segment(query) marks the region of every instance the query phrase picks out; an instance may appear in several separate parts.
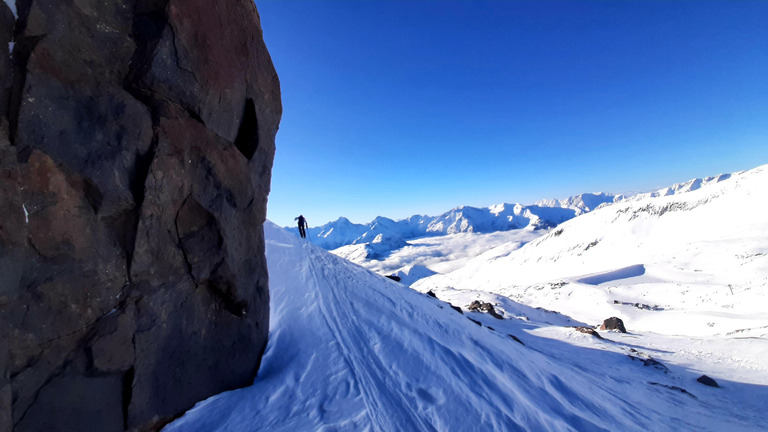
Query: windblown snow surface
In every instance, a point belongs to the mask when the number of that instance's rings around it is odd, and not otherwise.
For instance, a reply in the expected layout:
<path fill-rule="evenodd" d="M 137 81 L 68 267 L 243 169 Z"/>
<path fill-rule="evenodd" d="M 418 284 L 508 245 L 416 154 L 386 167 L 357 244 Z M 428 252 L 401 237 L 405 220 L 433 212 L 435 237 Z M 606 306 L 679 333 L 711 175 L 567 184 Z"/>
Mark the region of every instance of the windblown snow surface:
<path fill-rule="evenodd" d="M 768 377 L 764 367 L 754 367 L 755 374 L 714 374 L 722 388 L 707 387 L 696 382 L 700 365 L 676 361 L 671 349 L 707 349 L 700 344 L 683 338 L 665 349 L 644 346 L 644 333 L 602 333 L 604 340 L 578 332 L 570 326 L 587 324 L 553 312 L 532 308 L 495 294 L 443 287 L 438 294 L 462 307 L 476 299 L 492 302 L 503 320 L 478 312 L 456 312 L 449 304 L 381 277 L 309 243 L 268 222 L 265 226 L 272 301 L 270 339 L 257 377 L 250 387 L 217 395 L 203 402 L 166 428 L 167 432 L 190 431 L 507 431 L 576 430 L 580 431 L 741 430 L 764 430 Z M 671 360 L 663 365 L 648 360 L 662 355 Z M 750 369 L 748 362 L 742 365 L 724 365 L 717 372 L 733 367 Z M 638 269 L 626 272 L 632 278 Z M 731 346 L 718 345 L 723 352 Z"/>

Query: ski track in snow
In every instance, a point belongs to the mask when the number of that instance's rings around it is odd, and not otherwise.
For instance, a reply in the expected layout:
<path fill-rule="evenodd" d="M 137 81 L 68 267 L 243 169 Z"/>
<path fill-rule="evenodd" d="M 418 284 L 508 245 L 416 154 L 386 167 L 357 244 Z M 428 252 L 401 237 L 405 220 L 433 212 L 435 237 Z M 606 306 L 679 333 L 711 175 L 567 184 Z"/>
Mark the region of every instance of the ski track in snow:
<path fill-rule="evenodd" d="M 350 286 L 340 281 L 343 277 L 352 279 L 343 266 L 335 266 L 327 259 L 327 254 L 312 250 L 306 242 L 303 247 L 310 270 L 315 282 L 315 290 L 322 286 L 317 277 L 323 275 L 323 283 L 338 289 L 321 290 L 320 307 L 328 325 L 332 330 L 336 343 L 340 346 L 345 358 L 357 382 L 358 387 L 362 389 L 368 414 L 373 424 L 375 430 L 411 430 L 430 431 L 434 429 L 415 415 L 410 406 L 399 392 L 395 383 L 390 383 L 388 374 L 378 374 L 379 371 L 385 371 L 386 367 L 381 362 L 378 355 L 369 347 L 369 341 L 360 330 L 360 325 L 355 318 L 355 314 L 351 307 L 352 303 L 345 292 Z M 397 426 L 392 421 L 389 413 L 399 413 L 401 421 Z M 388 389 L 373 394 L 371 389 Z M 340 275 L 332 274 L 329 269 L 340 271 Z"/>
<path fill-rule="evenodd" d="M 566 326 L 579 324 L 568 317 L 518 304 L 495 294 L 446 289 L 437 293 L 440 298 L 464 307 L 474 299 L 492 302 L 507 319 L 498 320 L 482 313 L 456 313 L 445 303 L 378 276 L 301 240 L 271 224 L 265 225 L 272 301 L 270 339 L 257 377 L 251 387 L 220 394 L 202 402 L 167 428 L 167 432 L 280 431 L 449 431 L 524 430 L 591 431 L 762 430 L 768 387 L 720 379 L 723 389 L 712 389 L 695 383 L 701 358 L 707 354 L 700 340 L 672 345 L 684 351 L 690 365 L 665 361 L 676 358 L 666 338 L 659 342 L 652 335 L 604 333 L 605 341 L 580 333 Z M 667 364 L 667 372 L 628 357 L 649 354 Z M 735 340 L 727 349 L 747 346 Z M 518 335 L 524 346 L 507 335 Z"/>

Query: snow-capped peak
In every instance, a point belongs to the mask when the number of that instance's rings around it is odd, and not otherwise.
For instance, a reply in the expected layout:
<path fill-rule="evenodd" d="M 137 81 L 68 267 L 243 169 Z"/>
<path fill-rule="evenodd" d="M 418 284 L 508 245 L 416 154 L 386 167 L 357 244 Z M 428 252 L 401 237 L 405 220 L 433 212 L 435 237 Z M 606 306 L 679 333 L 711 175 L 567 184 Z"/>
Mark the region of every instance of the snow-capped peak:
<path fill-rule="evenodd" d="M 603 192 L 585 193 L 559 200 L 553 199 L 541 200 L 532 205 L 502 203 L 486 207 L 458 206 L 438 216 L 415 215 L 405 219 L 396 221 L 379 215 L 368 224 L 356 224 L 343 217 L 318 227 L 310 228 L 307 233 L 314 243 L 326 249 L 335 249 L 345 245 L 369 243 L 382 233 L 386 237 L 407 240 L 421 237 L 463 233 L 486 233 L 526 228 L 533 230 L 553 227 L 576 216 L 591 212 L 601 207 L 621 202 L 641 200 L 647 198 L 673 195 L 694 191 L 730 179 L 731 173 L 691 180 L 654 191 L 630 196 L 618 195 Z"/>

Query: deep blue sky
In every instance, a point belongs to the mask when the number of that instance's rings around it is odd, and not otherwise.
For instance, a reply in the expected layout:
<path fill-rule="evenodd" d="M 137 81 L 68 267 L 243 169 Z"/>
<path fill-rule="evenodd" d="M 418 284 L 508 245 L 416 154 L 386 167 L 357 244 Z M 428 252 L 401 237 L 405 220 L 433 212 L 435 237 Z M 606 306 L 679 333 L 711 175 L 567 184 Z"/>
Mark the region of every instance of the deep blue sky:
<path fill-rule="evenodd" d="M 768 1 L 593 2 L 485 1 L 339 1 L 257 0 L 265 39 L 281 81 L 284 114 L 278 135 L 268 218 L 281 225 L 289 225 L 302 212 L 313 227 L 343 216 L 361 224 L 378 215 L 399 219 L 415 214 L 438 214 L 458 205 L 486 206 L 506 201 L 528 204 L 543 198 L 562 198 L 579 193 L 602 191 L 620 193 L 643 191 L 692 178 L 752 168 L 768 162 Z"/>

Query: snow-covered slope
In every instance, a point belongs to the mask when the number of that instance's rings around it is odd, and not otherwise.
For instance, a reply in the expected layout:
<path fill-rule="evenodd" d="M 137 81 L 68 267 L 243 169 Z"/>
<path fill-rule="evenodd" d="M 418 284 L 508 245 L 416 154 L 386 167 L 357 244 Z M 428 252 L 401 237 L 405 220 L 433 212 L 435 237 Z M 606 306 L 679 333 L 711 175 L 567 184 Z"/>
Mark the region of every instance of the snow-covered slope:
<path fill-rule="evenodd" d="M 322 250 L 269 223 L 265 227 L 270 277 L 272 326 L 269 343 L 258 375 L 252 387 L 221 394 L 201 403 L 165 430 L 170 431 L 315 431 L 319 430 L 444 431 L 571 430 L 575 431 L 762 430 L 768 390 L 765 373 L 757 374 L 757 383 L 721 380 L 722 389 L 706 387 L 694 381 L 699 372 L 673 363 L 661 366 L 647 360 L 661 351 L 642 348 L 631 335 L 604 334 L 609 340 L 601 340 L 563 326 L 580 324 L 564 316 L 524 306 L 495 295 L 444 290 L 445 294 L 462 306 L 475 298 L 494 303 L 504 320 L 480 313 L 458 313 L 448 304 L 381 277 Z"/>
<path fill-rule="evenodd" d="M 765 309 L 768 299 L 768 209 L 765 199 L 768 188 L 768 165 L 734 175 L 725 181 L 711 182 L 708 187 L 684 193 L 619 202 L 573 219 L 517 250 L 496 249 L 469 262 L 466 266 L 447 275 L 435 276 L 416 283 L 416 288 L 423 291 L 444 287 L 488 291 L 505 295 L 527 304 L 554 309 L 593 324 L 608 316 L 618 316 L 627 320 L 630 328 L 661 333 L 703 336 L 763 327 L 762 335 L 768 335 L 768 313 Z"/>
<path fill-rule="evenodd" d="M 720 174 L 720 175 L 702 178 L 696 178 L 685 182 L 679 183 L 653 191 L 641 193 L 633 195 L 616 195 L 602 192 L 594 193 L 586 193 L 572 196 L 562 200 L 554 199 L 547 199 L 536 202 L 536 205 L 548 207 L 558 207 L 575 210 L 577 215 L 592 211 L 603 205 L 626 201 L 635 201 L 648 198 L 673 195 L 693 191 L 729 179 L 732 174 Z"/>
<path fill-rule="evenodd" d="M 335 221 L 330 222 L 318 227 L 308 228 L 307 235 L 313 243 L 325 248 L 333 248 L 350 243 L 365 234 L 370 228 L 365 225 L 353 223 L 343 216 Z"/>
<path fill-rule="evenodd" d="M 622 197 L 618 200 L 638 200 L 648 198 L 673 195 L 692 191 L 727 180 L 731 177 L 731 174 L 721 174 L 716 176 L 706 177 L 702 179 L 694 179 L 681 183 L 677 183 L 671 186 L 647 193 L 643 193 L 627 197 Z M 736 173 L 738 176 L 740 173 Z"/>
<path fill-rule="evenodd" d="M 535 204 L 548 207 L 559 207 L 576 210 L 577 215 L 582 214 L 594 210 L 604 204 L 609 204 L 624 199 L 622 195 L 616 195 L 600 192 L 602 193 L 584 193 L 561 200 L 553 199 L 539 201 Z"/>
<path fill-rule="evenodd" d="M 549 228 L 573 217 L 576 213 L 568 209 L 537 206 L 524 206 L 520 204 L 501 204 L 485 208 L 478 208 L 466 206 L 458 207 L 435 218 L 428 226 L 427 233 L 432 234 L 452 234 L 468 232 L 484 233 L 526 228 Z"/>
<path fill-rule="evenodd" d="M 433 275 L 437 273 L 423 265 L 415 264 L 410 264 L 399 269 L 391 275 L 400 279 L 399 282 L 407 286 L 419 280 Z"/>

